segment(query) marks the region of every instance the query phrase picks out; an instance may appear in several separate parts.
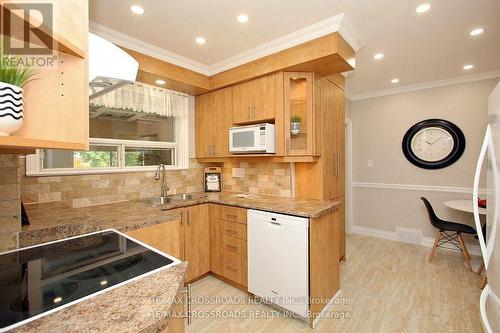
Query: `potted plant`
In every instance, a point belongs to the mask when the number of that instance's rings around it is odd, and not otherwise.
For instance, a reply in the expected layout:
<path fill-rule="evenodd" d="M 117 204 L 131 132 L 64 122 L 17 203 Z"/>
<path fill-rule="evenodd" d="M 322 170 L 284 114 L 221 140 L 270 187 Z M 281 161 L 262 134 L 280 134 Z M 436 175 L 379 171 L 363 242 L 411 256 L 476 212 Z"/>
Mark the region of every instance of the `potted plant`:
<path fill-rule="evenodd" d="M 0 136 L 7 136 L 19 129 L 22 125 L 23 121 L 23 91 L 22 87 L 27 83 L 34 74 L 34 72 L 31 68 L 22 66 L 18 58 L 10 55 L 3 55 L 3 50 L 1 46 L 3 43 L 0 38 L 0 54 L 1 59 L 0 74 Z"/>
<path fill-rule="evenodd" d="M 296 115 L 292 115 L 294 116 L 291 116 L 290 121 L 291 127 L 290 127 L 292 135 L 298 135 L 300 132 L 301 117 Z"/>

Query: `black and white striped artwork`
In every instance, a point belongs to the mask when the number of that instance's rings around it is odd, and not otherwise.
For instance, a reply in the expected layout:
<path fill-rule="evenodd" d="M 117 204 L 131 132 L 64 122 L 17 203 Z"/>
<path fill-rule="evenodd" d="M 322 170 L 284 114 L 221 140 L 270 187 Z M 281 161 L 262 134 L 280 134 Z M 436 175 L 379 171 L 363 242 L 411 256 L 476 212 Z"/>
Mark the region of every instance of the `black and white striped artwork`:
<path fill-rule="evenodd" d="M 0 82 L 0 136 L 7 136 L 21 127 L 23 120 L 23 90 L 16 86 L 2 82 Z"/>

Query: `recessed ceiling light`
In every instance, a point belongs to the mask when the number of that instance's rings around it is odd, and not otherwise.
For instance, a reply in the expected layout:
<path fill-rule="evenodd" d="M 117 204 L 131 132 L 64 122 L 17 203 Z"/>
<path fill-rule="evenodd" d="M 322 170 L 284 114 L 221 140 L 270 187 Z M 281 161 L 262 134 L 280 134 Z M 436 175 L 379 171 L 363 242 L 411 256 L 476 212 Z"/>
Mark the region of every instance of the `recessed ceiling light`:
<path fill-rule="evenodd" d="M 155 81 L 155 83 L 161 85 L 165 85 L 166 83 L 166 81 L 161 79 L 159 79 Z"/>
<path fill-rule="evenodd" d="M 422 4 L 417 7 L 416 10 L 417 13 L 423 13 L 428 11 L 431 7 L 431 5 L 427 3 L 423 4 Z"/>
<path fill-rule="evenodd" d="M 106 280 L 102 280 L 101 282 L 100 280 L 100 285 L 103 286 L 107 285 L 108 283 L 108 281 Z"/>
<path fill-rule="evenodd" d="M 201 44 L 205 44 L 206 42 L 205 38 L 200 36 L 201 37 L 197 37 L 195 41 L 197 42 L 195 43 Z"/>
<path fill-rule="evenodd" d="M 237 21 L 241 23 L 245 23 L 248 22 L 248 16 L 244 14 L 240 14 L 237 18 Z"/>
<path fill-rule="evenodd" d="M 468 65 L 464 65 L 463 68 L 465 70 L 470 70 L 474 68 L 474 65 L 470 64 L 466 64 Z"/>
<path fill-rule="evenodd" d="M 384 54 L 382 53 L 376 53 L 373 57 L 374 59 L 379 60 L 383 58 L 384 56 Z"/>
<path fill-rule="evenodd" d="M 399 79 L 397 78 L 395 78 L 391 80 L 391 84 L 392 83 L 394 84 L 399 83 Z"/>
<path fill-rule="evenodd" d="M 58 303 L 62 301 L 62 297 L 58 297 L 60 296 L 56 297 L 53 299 L 53 303 Z"/>
<path fill-rule="evenodd" d="M 131 11 L 135 14 L 142 15 L 144 14 L 144 10 L 143 7 L 142 7 L 138 5 L 132 5 L 130 8 Z"/>
<path fill-rule="evenodd" d="M 483 33 L 484 31 L 484 29 L 482 28 L 478 28 L 474 29 L 469 33 L 471 37 L 472 36 L 477 36 Z"/>

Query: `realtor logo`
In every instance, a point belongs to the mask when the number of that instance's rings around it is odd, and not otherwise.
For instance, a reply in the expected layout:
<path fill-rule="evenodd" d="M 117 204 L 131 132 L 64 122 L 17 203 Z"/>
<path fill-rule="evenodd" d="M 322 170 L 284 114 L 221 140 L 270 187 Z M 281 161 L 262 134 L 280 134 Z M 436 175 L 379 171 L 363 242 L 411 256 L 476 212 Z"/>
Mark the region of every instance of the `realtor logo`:
<path fill-rule="evenodd" d="M 0 37 L 2 54 L 2 66 L 13 66 L 13 61 L 20 62 L 24 65 L 35 67 L 53 67 L 55 64 L 54 39 L 52 38 L 53 26 L 53 5 L 46 3 L 10 3 L 1 4 L 1 21 L 0 28 L 2 37 Z"/>

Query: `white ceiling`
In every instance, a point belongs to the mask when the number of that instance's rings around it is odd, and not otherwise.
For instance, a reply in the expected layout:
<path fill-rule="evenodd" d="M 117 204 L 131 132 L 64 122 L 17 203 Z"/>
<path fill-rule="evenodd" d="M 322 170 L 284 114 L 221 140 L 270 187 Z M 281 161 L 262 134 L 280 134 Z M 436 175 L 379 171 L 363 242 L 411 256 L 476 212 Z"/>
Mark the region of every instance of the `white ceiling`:
<path fill-rule="evenodd" d="M 347 76 L 347 90 L 355 96 L 388 89 L 411 86 L 429 82 L 494 72 L 500 72 L 500 1 L 496 0 L 290 0 L 218 0 L 214 1 L 198 0 L 90 0 L 91 21 L 189 59 L 195 65 L 215 67 L 228 59 L 255 48 L 265 43 L 341 13 L 345 13 L 365 43 L 356 56 L 356 70 Z M 414 9 L 423 2 L 431 3 L 432 7 L 428 13 L 417 14 Z M 133 15 L 128 8 L 133 4 L 139 4 L 146 10 L 143 16 Z M 486 32 L 475 38 L 470 37 L 468 32 L 475 27 L 483 27 Z M 236 16 L 241 13 L 249 15 L 249 22 L 241 24 L 236 21 Z M 382 61 L 373 61 L 373 54 L 377 52 L 382 52 L 386 55 Z M 204 36 L 207 41 L 205 45 L 198 45 L 193 40 L 198 36 Z M 476 67 L 470 71 L 463 71 L 462 66 L 471 63 Z M 401 81 L 398 85 L 391 84 L 390 80 L 396 77 Z"/>

